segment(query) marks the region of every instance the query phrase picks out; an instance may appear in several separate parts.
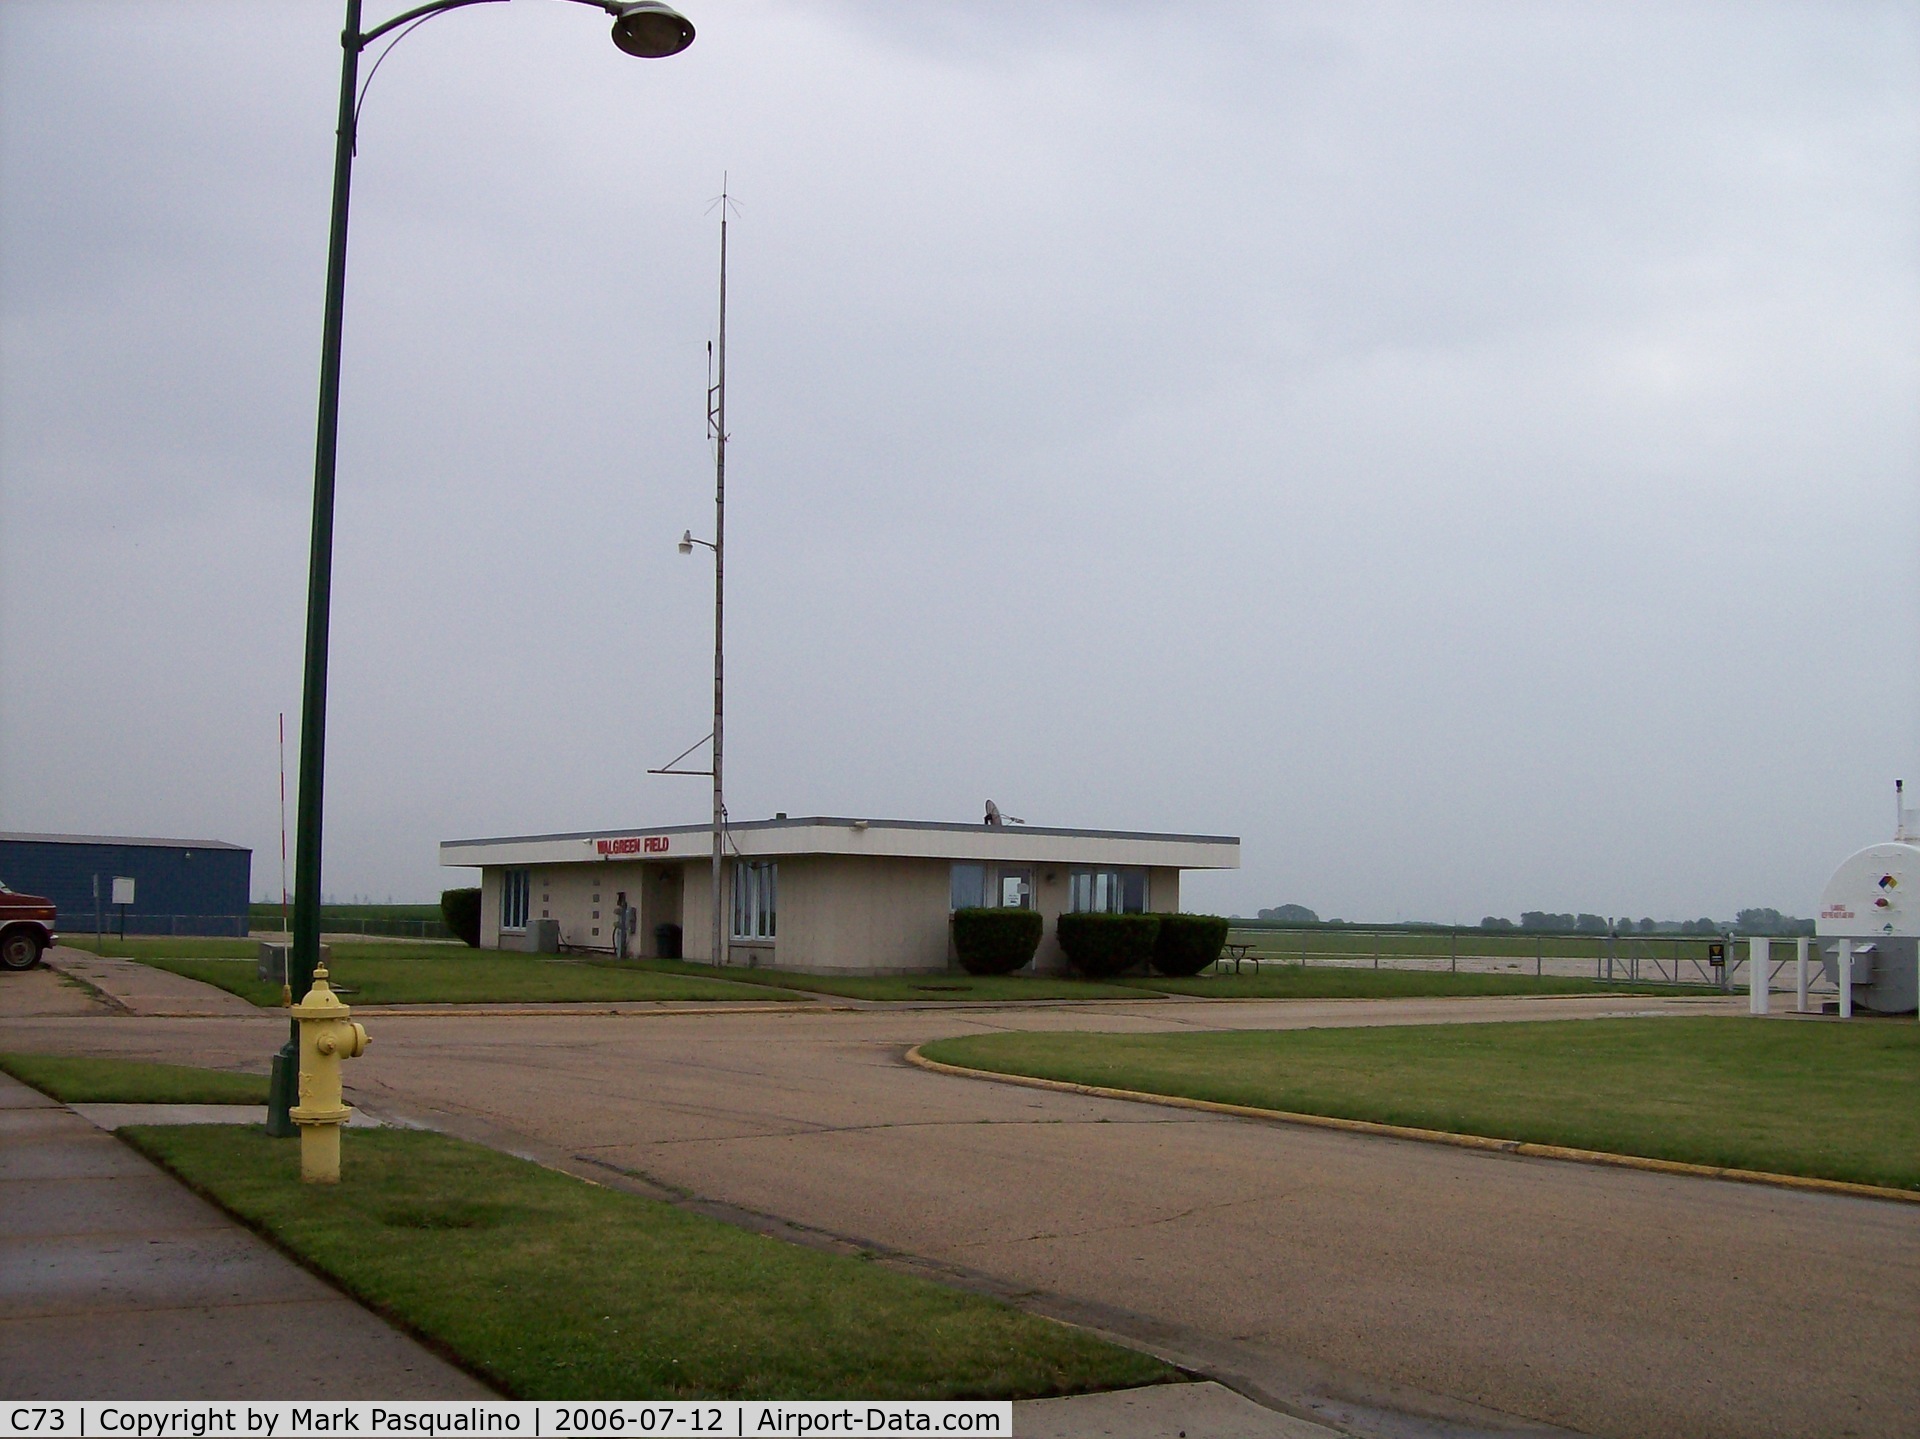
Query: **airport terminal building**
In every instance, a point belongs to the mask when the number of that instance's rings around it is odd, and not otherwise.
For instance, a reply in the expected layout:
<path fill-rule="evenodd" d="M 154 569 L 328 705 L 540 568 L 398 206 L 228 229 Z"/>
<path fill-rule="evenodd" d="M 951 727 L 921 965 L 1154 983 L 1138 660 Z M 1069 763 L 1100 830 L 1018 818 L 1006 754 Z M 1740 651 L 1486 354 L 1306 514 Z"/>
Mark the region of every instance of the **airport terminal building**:
<path fill-rule="evenodd" d="M 987 905 L 1038 909 L 1046 922 L 1035 970 L 1064 969 L 1052 922 L 1063 911 L 1177 912 L 1183 870 L 1239 868 L 1238 837 L 785 815 L 729 826 L 722 887 L 732 914 L 724 963 L 819 973 L 904 974 L 946 971 L 953 962 L 949 916 L 957 908 Z M 659 955 L 681 945 L 684 958 L 711 963 L 711 830 L 704 825 L 448 841 L 439 846 L 442 865 L 481 869 L 483 947 Z"/>

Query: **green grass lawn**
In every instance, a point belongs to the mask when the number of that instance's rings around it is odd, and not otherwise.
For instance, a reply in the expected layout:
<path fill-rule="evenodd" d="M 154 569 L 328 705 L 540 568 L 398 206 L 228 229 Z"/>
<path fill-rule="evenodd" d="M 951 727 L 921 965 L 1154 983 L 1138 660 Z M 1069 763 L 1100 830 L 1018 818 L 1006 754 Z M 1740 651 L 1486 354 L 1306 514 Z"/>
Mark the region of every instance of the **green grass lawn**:
<path fill-rule="evenodd" d="M 1158 992 L 1214 998 L 1318 999 L 1323 998 L 1395 998 L 1527 994 L 1679 994 L 1704 992 L 1691 987 L 1666 984 L 1607 983 L 1568 977 L 1385 969 L 1381 970 L 1268 964 L 1259 972 L 1207 974 L 1179 980 L 1157 976 L 1126 979 L 1118 982 Z"/>
<path fill-rule="evenodd" d="M 681 976 L 582 962 L 572 958 L 471 950 L 463 945 L 394 947 L 373 943 L 334 945 L 329 981 L 352 1004 L 503 1003 L 650 1001 L 800 1001 L 802 996 L 700 975 Z M 281 985 L 258 980 L 253 960 L 151 957 L 144 962 L 227 990 L 265 1008 L 281 1005 Z"/>
<path fill-rule="evenodd" d="M 1149 1384 L 1178 1377 L 1161 1362 L 990 1300 L 943 1288 L 859 1259 L 807 1250 L 432 1133 L 352 1130 L 343 1135 L 343 1182 L 334 1187 L 298 1184 L 298 1146 L 250 1129 L 181 1126 L 122 1130 L 132 1143 L 357 1296 L 446 1347 L 512 1395 L 525 1399 L 808 1398 L 1020 1398 Z"/>
<path fill-rule="evenodd" d="M 1107 998 L 1140 999 L 1140 991 L 1115 983 L 1094 982 L 1065 976 L 974 976 L 963 972 L 900 976 L 819 976 L 775 970 L 750 970 L 730 966 L 720 971 L 731 981 L 864 1000 L 887 1001 L 931 1000 L 993 1002 L 1016 1000 Z M 702 976 L 717 973 L 711 966 L 670 960 L 600 961 L 608 968 L 642 970 L 665 975 Z"/>
<path fill-rule="evenodd" d="M 64 1103 L 266 1104 L 269 1080 L 265 1074 L 244 1074 L 186 1066 L 104 1058 L 0 1053 L 0 1070 Z"/>
<path fill-rule="evenodd" d="M 938 1000 L 985 1002 L 1050 999 L 1133 999 L 1171 994 L 1211 998 L 1386 998 L 1524 994 L 1695 993 L 1692 988 L 1652 984 L 1604 984 L 1565 977 L 1355 969 L 1288 966 L 1270 966 L 1266 971 L 1172 979 L 1154 975 L 1095 982 L 1067 976 L 973 976 L 962 973 L 885 977 L 803 975 L 774 970 L 752 971 L 730 968 L 723 971 L 731 980 L 859 999 L 883 1001 Z M 715 973 L 709 966 L 662 960 L 608 962 L 609 967 L 642 968 L 662 973 L 697 975 Z"/>
<path fill-rule="evenodd" d="M 923 1047 L 929 1059 L 1004 1073 L 1689 1162 L 1920 1189 L 1920 1025 L 1876 1021 L 1830 1024 L 1715 1016 L 1172 1034 L 1004 1033 L 940 1041 Z"/>
<path fill-rule="evenodd" d="M 1377 929 L 1365 926 L 1277 927 L 1242 920 L 1231 925 L 1232 941 L 1253 943 L 1258 953 L 1296 961 L 1303 951 L 1312 956 L 1420 956 L 1439 959 L 1452 955 L 1508 958 L 1527 963 L 1537 958 L 1594 960 L 1608 951 L 1606 934 L 1548 934 L 1514 930 Z M 1621 963 L 1637 956 L 1644 964 L 1655 958 L 1669 970 L 1676 958 L 1705 964 L 1708 943 L 1720 937 L 1633 933 L 1620 935 L 1613 943 L 1614 954 Z"/>
<path fill-rule="evenodd" d="M 1151 976 L 1096 982 L 1065 976 L 974 976 L 959 972 L 904 976 L 823 976 L 659 960 L 616 961 L 605 957 L 541 956 L 472 949 L 462 944 L 368 939 L 333 943 L 334 978 L 363 1003 L 437 1003 L 716 999 L 793 999 L 798 992 L 874 1001 L 1006 1002 L 1023 1000 L 1134 999 L 1168 993 L 1217 998 L 1371 998 L 1540 993 L 1690 993 L 1694 988 L 1652 984 L 1607 984 L 1567 977 L 1269 965 L 1264 971 L 1173 979 Z M 101 949 L 110 956 L 132 958 L 218 986 L 266 1007 L 280 1004 L 279 987 L 253 978 L 258 941 L 164 937 L 108 938 Z M 81 936 L 77 947 L 94 949 L 92 936 Z"/>
<path fill-rule="evenodd" d="M 109 935 L 99 942 L 93 935 L 61 934 L 61 945 L 111 957 L 132 959 L 143 962 L 183 958 L 216 959 L 256 959 L 262 940 L 254 939 L 138 936 L 123 940 Z M 496 952 L 475 950 L 458 941 L 425 941 L 374 937 L 345 939 L 329 943 L 334 959 L 404 959 L 427 958 L 455 959 Z"/>

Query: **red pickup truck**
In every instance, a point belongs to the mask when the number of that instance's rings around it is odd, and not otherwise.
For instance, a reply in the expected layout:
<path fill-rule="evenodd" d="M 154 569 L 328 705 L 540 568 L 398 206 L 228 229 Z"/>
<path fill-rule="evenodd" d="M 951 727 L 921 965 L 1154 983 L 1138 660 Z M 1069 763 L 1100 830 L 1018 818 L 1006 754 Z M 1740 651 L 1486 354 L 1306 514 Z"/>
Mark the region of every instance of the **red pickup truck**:
<path fill-rule="evenodd" d="M 28 970 L 39 963 L 43 950 L 58 941 L 54 929 L 56 909 L 52 901 L 42 897 L 18 894 L 0 882 L 0 970 Z"/>

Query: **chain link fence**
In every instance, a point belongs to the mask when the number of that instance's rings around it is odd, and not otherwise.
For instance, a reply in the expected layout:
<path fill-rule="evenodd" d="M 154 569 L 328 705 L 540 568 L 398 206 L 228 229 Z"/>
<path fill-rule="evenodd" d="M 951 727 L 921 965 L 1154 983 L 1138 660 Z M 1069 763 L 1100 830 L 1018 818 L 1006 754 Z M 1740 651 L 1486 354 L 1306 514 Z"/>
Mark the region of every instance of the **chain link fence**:
<path fill-rule="evenodd" d="M 442 919 L 373 918 L 340 918 L 328 916 L 322 919 L 322 930 L 329 935 L 351 935 L 429 940 L 452 940 L 457 938 Z M 271 928 L 264 928 L 257 922 L 251 933 L 262 938 L 284 937 L 285 932 L 274 923 Z"/>
<path fill-rule="evenodd" d="M 1263 962 L 1316 966 L 1590 978 L 1601 982 L 1666 983 L 1729 991 L 1746 989 L 1752 944 L 1746 937 L 1524 932 L 1473 929 L 1425 930 L 1262 926 L 1233 926 L 1228 943 L 1247 946 L 1249 957 Z M 1796 982 L 1796 938 L 1771 938 L 1769 989 L 1793 990 Z M 1833 995 L 1837 988 L 1821 969 L 1819 945 L 1809 940 L 1809 991 Z M 1723 962 L 1714 963 L 1716 948 Z"/>
<path fill-rule="evenodd" d="M 264 922 L 241 915 L 201 915 L 127 914 L 123 918 L 115 911 L 75 919 L 63 915 L 55 928 L 68 934 L 138 937 L 170 936 L 204 938 L 286 938 L 277 916 Z M 326 916 L 321 927 L 326 934 L 450 941 L 457 938 L 441 919 L 353 918 Z"/>
<path fill-rule="evenodd" d="M 161 936 L 247 938 L 250 930 L 247 915 L 181 915 L 128 913 L 123 916 L 117 910 L 109 909 L 98 915 L 76 916 L 62 915 L 55 925 L 56 931 L 78 935 L 100 934 L 108 937 Z"/>

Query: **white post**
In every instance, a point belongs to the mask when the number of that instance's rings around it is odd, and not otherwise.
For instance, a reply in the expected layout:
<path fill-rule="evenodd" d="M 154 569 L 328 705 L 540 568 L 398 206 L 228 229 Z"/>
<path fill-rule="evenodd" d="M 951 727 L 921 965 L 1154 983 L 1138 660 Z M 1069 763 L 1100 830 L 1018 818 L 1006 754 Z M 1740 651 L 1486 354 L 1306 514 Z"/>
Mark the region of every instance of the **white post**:
<path fill-rule="evenodd" d="M 1750 1015 L 1763 1016 L 1769 1013 L 1770 963 L 1770 940 L 1763 937 L 1749 938 L 1749 989 Z"/>
<path fill-rule="evenodd" d="M 1796 940 L 1796 1012 L 1807 1012 L 1809 952 L 1811 941 L 1804 936 Z"/>
<path fill-rule="evenodd" d="M 1850 939 L 1842 938 L 1837 941 L 1837 963 L 1836 970 L 1839 983 L 1839 1014 L 1841 1018 L 1852 1018 L 1852 956 L 1853 944 Z"/>

